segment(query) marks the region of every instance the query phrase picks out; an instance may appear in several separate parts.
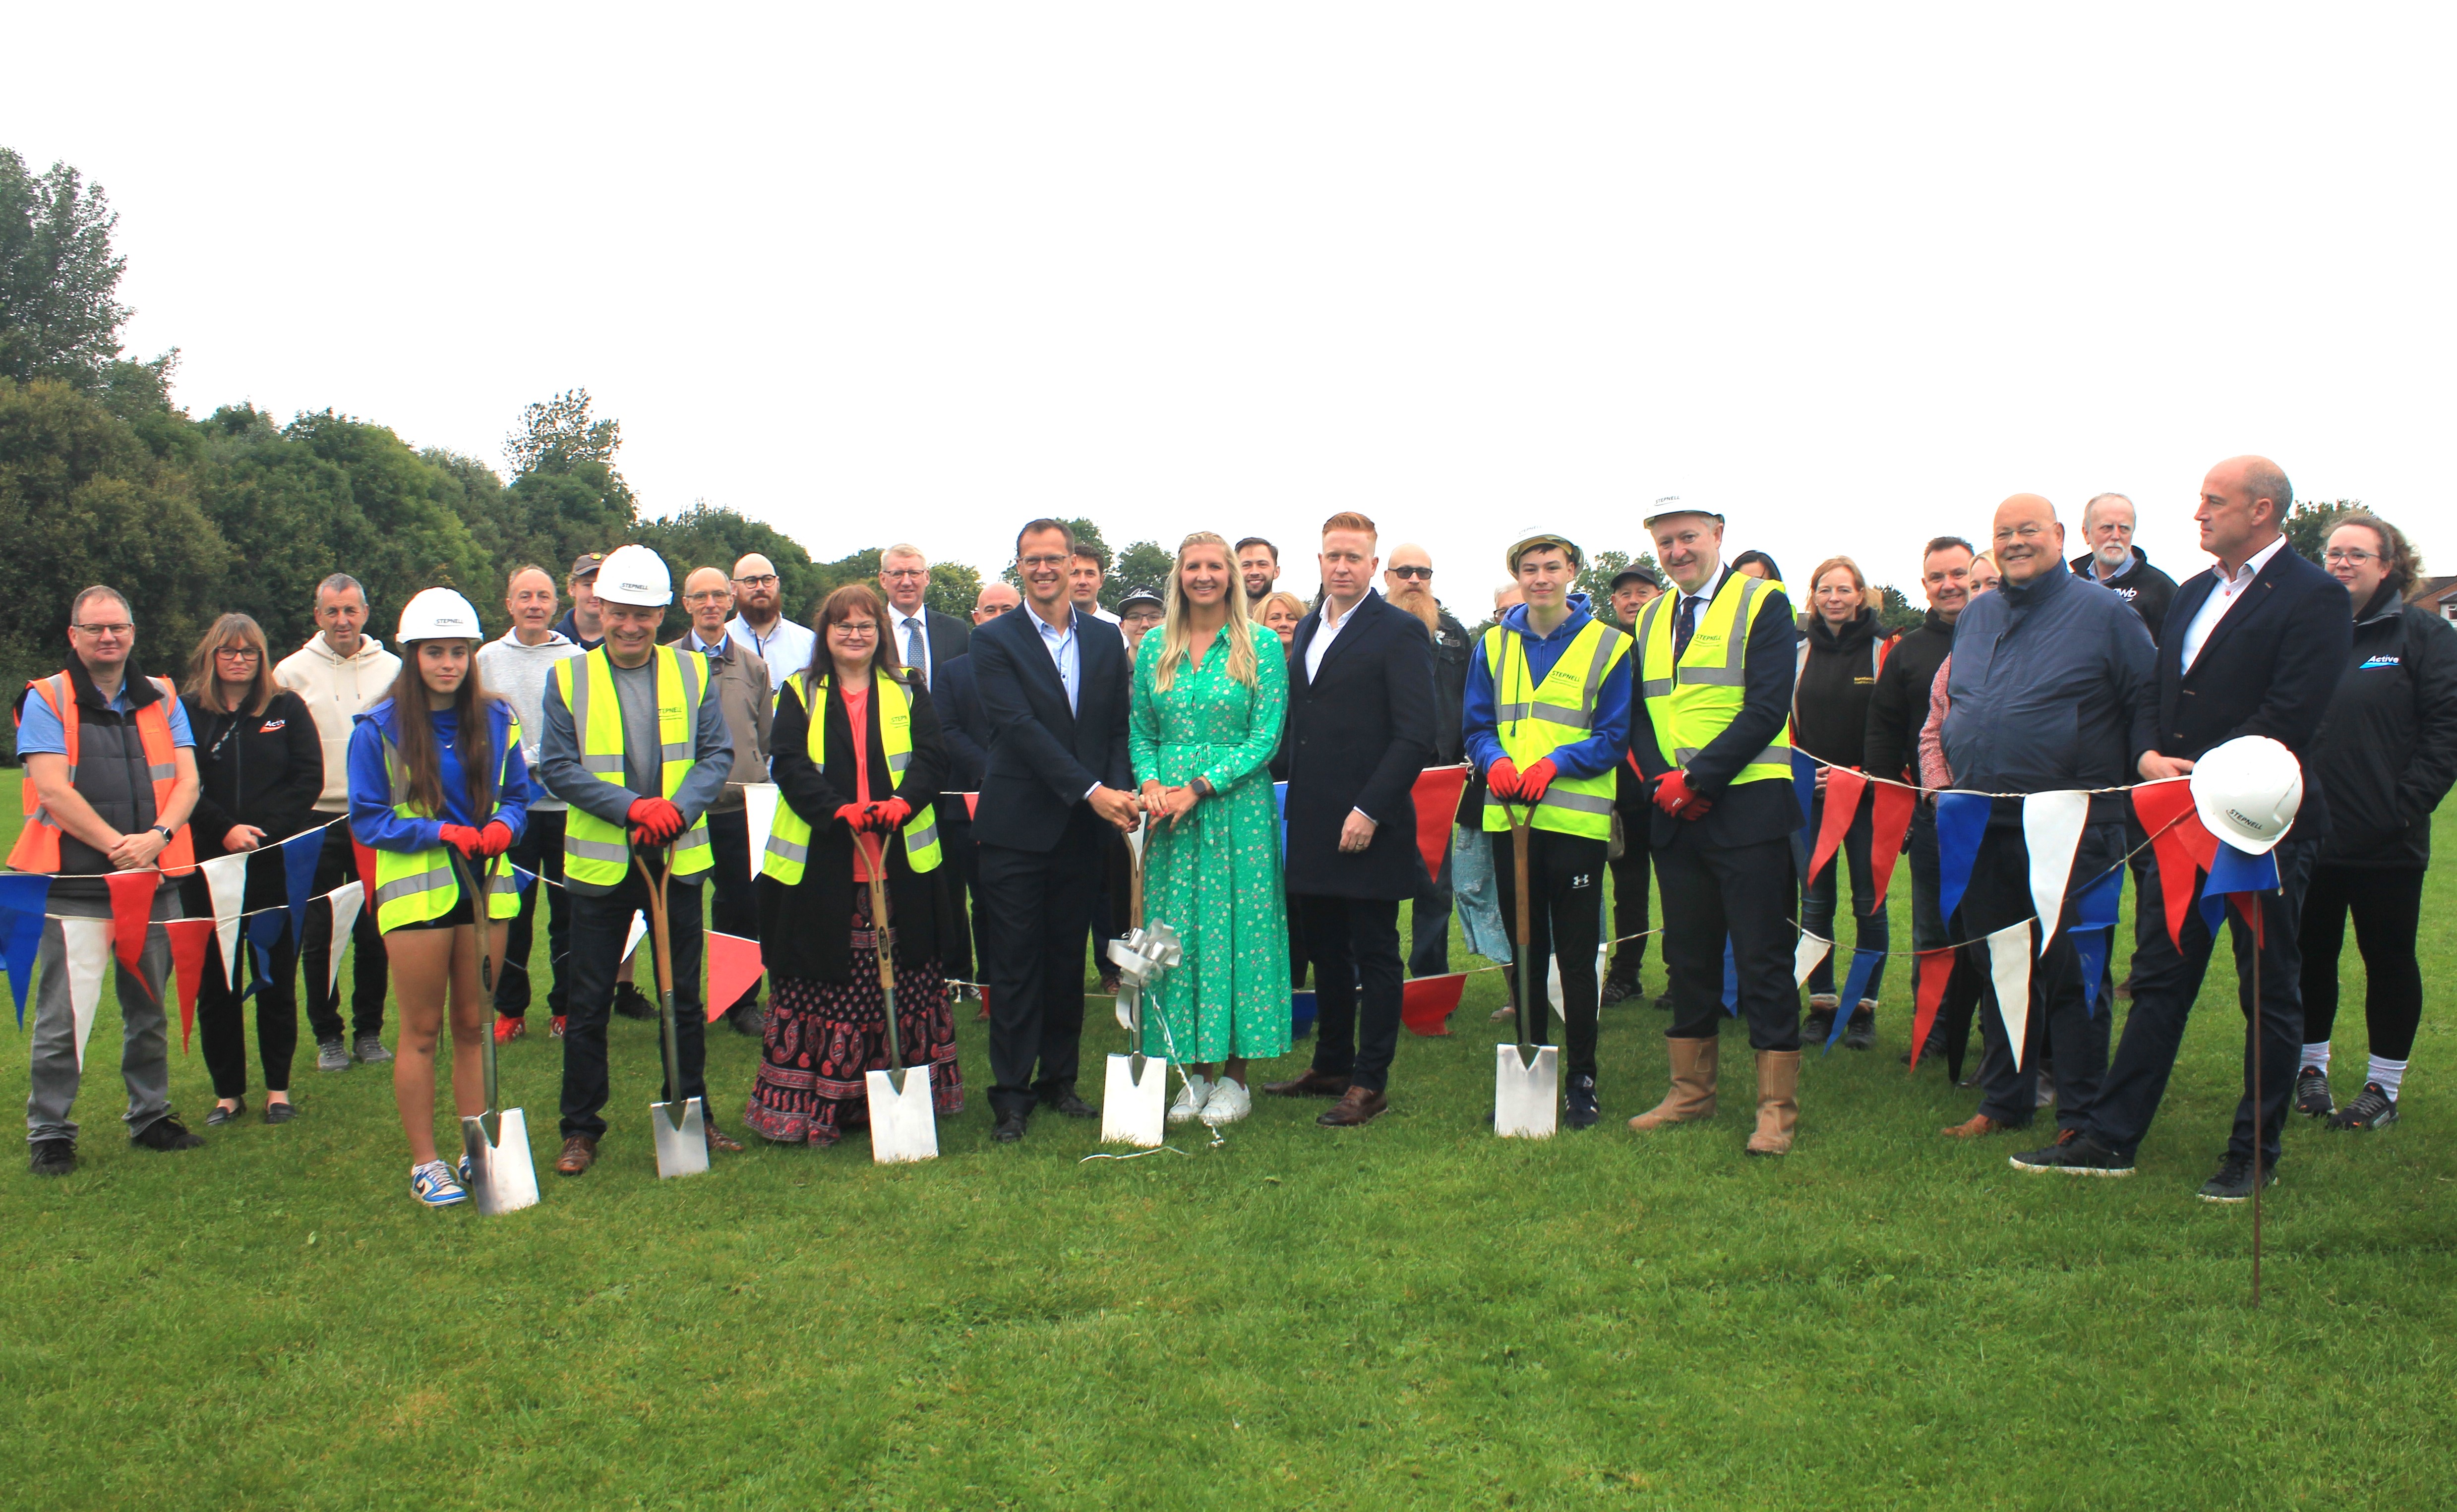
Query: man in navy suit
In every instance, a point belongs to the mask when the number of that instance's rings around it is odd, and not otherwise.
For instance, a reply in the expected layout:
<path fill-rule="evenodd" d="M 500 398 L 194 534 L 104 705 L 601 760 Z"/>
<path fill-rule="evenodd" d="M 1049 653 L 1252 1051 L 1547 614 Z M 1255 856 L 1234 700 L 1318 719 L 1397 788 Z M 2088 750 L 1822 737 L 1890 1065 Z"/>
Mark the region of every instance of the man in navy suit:
<path fill-rule="evenodd" d="M 1317 976 L 1318 1029 L 1312 1065 L 1299 1077 L 1264 1088 L 1270 1094 L 1339 1098 L 1317 1121 L 1327 1127 L 1361 1126 L 1382 1111 L 1400 1022 L 1403 973 L 1396 924 L 1398 905 L 1432 887 L 1417 843 L 1412 789 L 1419 771 L 1435 760 L 1433 642 L 1415 617 L 1388 603 L 1371 585 L 1377 564 L 1375 525 L 1363 515 L 1342 512 L 1325 522 L 1321 554 L 1323 600 L 1296 627 L 1290 649 L 1290 703 L 1284 747 L 1288 763 L 1286 880 Z"/>
<path fill-rule="evenodd" d="M 1019 1141 L 1037 1104 L 1081 1118 L 1099 1114 L 1075 1093 L 1084 1006 L 1084 959 L 1105 825 L 1129 830 L 1138 813 L 1127 742 L 1129 684 L 1125 644 L 1116 626 L 1073 609 L 1066 577 L 1074 545 L 1068 526 L 1048 519 L 1024 525 L 1016 544 L 1026 612 L 1002 614 L 975 630 L 968 658 L 990 741 L 973 829 L 978 848 L 978 893 L 992 1023 L 994 1137 L 1001 1143 Z"/>
<path fill-rule="evenodd" d="M 2245 1201 L 2258 1184 L 2272 1184 L 2302 1035 L 2300 925 L 2303 897 L 2329 815 L 2309 753 L 2348 656 L 2353 614 L 2345 588 L 2295 552 L 2281 532 L 2293 500 L 2288 478 L 2267 459 L 2242 456 L 2216 465 L 2205 478 L 2197 513 L 2200 543 L 2218 564 L 2179 584 L 2159 637 L 2154 702 L 2138 705 L 2134 725 L 2137 774 L 2147 782 L 2186 775 L 2208 749 L 2239 736 L 2265 736 L 2284 744 L 2304 765 L 2304 796 L 2294 827 L 2274 851 L 2282 889 L 2261 897 L 2261 941 L 2228 909 L 2243 1012 L 2252 1020 L 2256 970 L 2261 1011 L 2246 1036 L 2245 1085 L 2225 1158 L 2198 1195 L 2213 1202 Z M 2185 914 L 2180 950 L 2168 934 L 2155 855 L 2144 869 L 2137 904 L 2133 1008 L 2087 1127 L 2044 1149 L 2013 1157 L 2017 1169 L 2125 1176 L 2160 1102 L 2215 942 L 2197 907 Z M 2263 1034 L 2261 1086 L 2252 1087 L 2251 1032 Z M 2252 1136 L 2254 1095 L 2261 1097 L 2261 1149 L 2256 1154 Z"/>
<path fill-rule="evenodd" d="M 964 794 L 978 794 L 986 766 L 989 736 L 969 653 L 940 663 L 931 686 L 951 761 L 947 786 L 937 807 L 942 844 L 966 894 L 978 895 L 978 851 L 973 838 L 971 810 Z M 953 975 L 973 978 L 976 961 L 987 961 L 981 943 L 981 911 L 977 901 L 971 910 L 972 924 L 959 936 L 964 943 L 947 952 L 946 963 Z M 977 627 L 1021 605 L 1019 591 L 1003 582 L 994 580 L 981 587 L 970 623 Z M 985 1003 L 981 1018 L 990 1017 Z"/>

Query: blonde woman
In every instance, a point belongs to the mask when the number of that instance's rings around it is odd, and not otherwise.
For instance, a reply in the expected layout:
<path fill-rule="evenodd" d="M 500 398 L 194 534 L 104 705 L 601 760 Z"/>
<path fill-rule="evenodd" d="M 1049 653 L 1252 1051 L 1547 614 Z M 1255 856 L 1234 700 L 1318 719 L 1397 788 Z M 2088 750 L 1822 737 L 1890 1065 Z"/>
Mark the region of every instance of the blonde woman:
<path fill-rule="evenodd" d="M 1262 625 L 1276 635 L 1284 650 L 1291 644 L 1294 632 L 1308 611 L 1304 602 L 1292 594 L 1283 591 L 1276 591 L 1268 595 L 1261 603 L 1257 616 Z"/>
<path fill-rule="evenodd" d="M 1229 546 L 1217 533 L 1198 532 L 1180 544 L 1158 637 L 1146 636 L 1133 671 L 1128 746 L 1153 828 L 1146 851 L 1146 918 L 1172 925 L 1184 943 L 1184 960 L 1162 979 L 1148 998 L 1145 1048 L 1187 1067 L 1186 1087 L 1168 1114 L 1172 1121 L 1235 1122 L 1251 1110 L 1246 1062 L 1285 1054 L 1290 1041 L 1290 990 L 1279 826 L 1268 766 L 1281 737 L 1289 685 L 1284 656 L 1272 655 L 1249 615 Z"/>

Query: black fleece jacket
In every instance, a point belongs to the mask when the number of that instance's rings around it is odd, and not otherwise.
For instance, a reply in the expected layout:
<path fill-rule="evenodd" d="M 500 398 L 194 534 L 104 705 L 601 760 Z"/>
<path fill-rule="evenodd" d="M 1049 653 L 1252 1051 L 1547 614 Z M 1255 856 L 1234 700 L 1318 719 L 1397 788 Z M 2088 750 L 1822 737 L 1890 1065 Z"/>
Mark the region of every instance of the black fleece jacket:
<path fill-rule="evenodd" d="M 2394 589 L 2383 586 L 2354 624 L 2349 670 L 2337 686 L 2311 759 L 2328 794 L 2332 824 L 2320 857 L 2323 864 L 2347 867 L 2422 868 L 2429 863 L 2430 814 L 2457 778 L 2457 631 L 2427 609 L 2401 603 Z"/>
<path fill-rule="evenodd" d="M 1837 630 L 1813 612 L 1803 644 L 1793 700 L 1793 737 L 1795 746 L 1825 762 L 1854 767 L 1863 766 L 1869 722 L 1868 712 L 1877 684 L 1881 633 L 1877 614 L 1866 608 Z"/>
<path fill-rule="evenodd" d="M 2175 580 L 2151 564 L 2145 551 L 2136 545 L 2131 565 L 2112 582 L 2101 582 L 2096 576 L 2093 554 L 2086 553 L 2070 562 L 2072 573 L 2108 589 L 2131 604 L 2140 616 L 2156 643 L 2160 644 L 2167 613 L 2178 587 Z"/>
<path fill-rule="evenodd" d="M 1930 711 L 1930 694 L 1936 673 L 1953 647 L 1954 625 L 1930 609 L 1923 624 L 1903 635 L 1887 657 L 1869 705 L 1864 749 L 1864 769 L 1876 776 L 1917 783 L 1917 742 Z"/>
<path fill-rule="evenodd" d="M 249 825 L 263 829 L 266 846 L 305 829 L 323 787 L 322 750 L 314 718 L 297 693 L 286 689 L 277 692 L 260 713 L 211 709 L 193 695 L 182 696 L 194 736 L 201 789 L 191 820 L 198 860 L 225 854 L 224 836 L 235 826 Z"/>

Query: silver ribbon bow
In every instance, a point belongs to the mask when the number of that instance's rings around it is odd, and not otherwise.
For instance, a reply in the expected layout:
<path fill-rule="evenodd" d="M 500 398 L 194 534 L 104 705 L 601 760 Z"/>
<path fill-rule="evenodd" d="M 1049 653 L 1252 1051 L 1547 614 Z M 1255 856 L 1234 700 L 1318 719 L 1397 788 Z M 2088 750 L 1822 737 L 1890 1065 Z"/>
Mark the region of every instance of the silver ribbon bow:
<path fill-rule="evenodd" d="M 1173 928 L 1166 923 L 1152 923 L 1132 931 L 1127 937 L 1109 941 L 1106 953 L 1119 970 L 1120 987 L 1116 1000 L 1117 1016 L 1122 1028 L 1131 1034 L 1136 1032 L 1141 994 L 1184 959 L 1182 941 Z"/>

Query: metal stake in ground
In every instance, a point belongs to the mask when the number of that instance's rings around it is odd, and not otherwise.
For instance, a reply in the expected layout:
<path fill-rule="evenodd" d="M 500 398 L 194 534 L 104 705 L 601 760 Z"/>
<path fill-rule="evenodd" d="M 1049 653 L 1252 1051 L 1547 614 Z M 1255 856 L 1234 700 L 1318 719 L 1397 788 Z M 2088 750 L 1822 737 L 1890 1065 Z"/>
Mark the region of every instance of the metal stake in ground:
<path fill-rule="evenodd" d="M 2263 1167 L 2261 1106 L 2263 1093 L 2261 1046 L 2261 959 L 2264 926 L 2258 895 L 2253 895 L 2248 923 L 2254 937 L 2251 1027 L 2252 1040 L 2252 1196 L 2253 1217 L 2251 1305 L 2255 1310 L 2260 1306 L 2262 1227 L 2262 1188 L 2267 1175 Z"/>
<path fill-rule="evenodd" d="M 1130 841 L 1130 934 L 1125 942 L 1110 942 L 1108 949 L 1122 974 L 1116 1007 L 1128 1035 L 1128 1052 L 1106 1057 L 1101 1141 L 1147 1148 L 1160 1147 L 1165 1136 L 1167 1060 L 1145 1054 L 1143 1026 L 1145 977 L 1153 964 L 1145 954 L 1145 854 L 1149 836 L 1149 818 L 1145 814 Z"/>
<path fill-rule="evenodd" d="M 1530 825 L 1513 805 L 1502 803 L 1512 836 L 1518 933 L 1514 946 L 1516 972 L 1519 984 L 1516 1015 L 1517 1044 L 1497 1046 L 1494 1128 L 1498 1135 L 1540 1138 L 1553 1136 L 1558 1127 L 1559 1081 L 1558 1050 L 1550 1045 L 1531 1046 L 1528 1024 L 1532 1002 L 1532 915 L 1530 892 Z"/>
<path fill-rule="evenodd" d="M 491 1025 L 480 1031 L 485 1110 L 479 1115 L 461 1118 L 466 1171 L 466 1187 L 481 1215 L 497 1216 L 537 1204 L 540 1197 L 523 1109 L 499 1110 L 498 1061 Z M 490 903 L 496 858 L 490 857 L 484 870 L 474 881 L 465 859 L 447 846 L 446 852 L 464 895 L 471 899 L 484 1005 L 490 1017 L 494 985 Z"/>
<path fill-rule="evenodd" d="M 647 882 L 660 1009 L 661 1044 L 666 1092 L 671 1098 L 681 1085 L 667 891 L 671 868 L 670 857 L 662 867 L 651 861 L 651 854 L 666 854 L 660 847 L 655 852 L 635 848 L 635 858 Z M 705 1109 L 701 1098 L 692 1098 L 651 1103 L 651 1125 L 660 1177 L 671 1177 L 704 1173 L 709 1169 Z"/>
<path fill-rule="evenodd" d="M 857 832 L 854 842 L 868 863 L 873 930 L 891 1053 L 891 1069 L 866 1071 L 865 1085 L 875 1162 L 897 1163 L 935 1158 L 939 1153 L 928 1065 L 906 1068 L 901 1049 L 893 964 L 893 942 L 883 841 L 873 848 Z"/>

